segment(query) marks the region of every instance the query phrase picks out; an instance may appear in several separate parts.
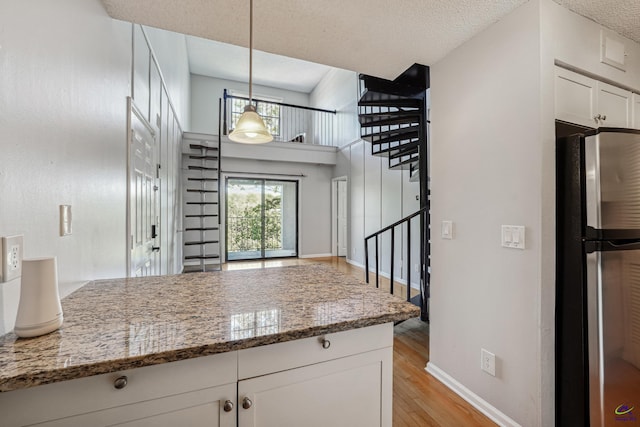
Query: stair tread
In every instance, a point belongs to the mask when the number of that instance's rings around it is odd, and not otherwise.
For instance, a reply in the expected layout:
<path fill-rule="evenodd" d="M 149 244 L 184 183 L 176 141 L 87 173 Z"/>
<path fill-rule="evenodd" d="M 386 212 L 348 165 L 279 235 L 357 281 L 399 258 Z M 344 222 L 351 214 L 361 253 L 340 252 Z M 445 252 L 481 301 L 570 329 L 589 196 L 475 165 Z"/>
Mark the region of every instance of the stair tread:
<path fill-rule="evenodd" d="M 374 137 L 384 138 L 388 137 L 399 136 L 404 136 L 410 133 L 419 132 L 421 126 L 417 125 L 406 126 L 377 132 L 367 133 L 361 133 L 362 138 L 373 142 Z"/>
<path fill-rule="evenodd" d="M 423 106 L 423 100 L 418 98 L 410 98 L 379 92 L 368 92 L 368 96 L 360 99 L 357 106 L 377 106 L 400 107 L 419 107 Z"/>
<path fill-rule="evenodd" d="M 219 227 L 189 227 L 184 229 L 186 230 L 184 231 L 200 231 L 215 230 L 219 230 Z"/>
<path fill-rule="evenodd" d="M 190 143 L 189 148 L 194 149 L 199 149 L 216 150 L 217 152 L 218 148 L 219 147 L 213 147 L 200 144 L 191 144 Z"/>
<path fill-rule="evenodd" d="M 186 202 L 187 205 L 216 205 L 219 203 L 217 202 Z"/>
<path fill-rule="evenodd" d="M 185 247 L 186 246 L 199 245 L 210 244 L 219 243 L 219 241 L 217 240 L 211 240 L 207 241 L 190 241 L 184 242 Z"/>
<path fill-rule="evenodd" d="M 190 181 L 218 181 L 218 179 L 216 178 L 192 178 L 190 177 L 186 179 Z"/>
<path fill-rule="evenodd" d="M 418 138 L 413 140 L 409 140 L 405 142 L 395 145 L 391 146 L 391 143 L 387 143 L 377 144 L 376 143 L 372 144 L 372 155 L 379 156 L 388 157 L 392 154 L 404 149 L 408 149 L 410 147 L 419 146 L 419 142 Z"/>
<path fill-rule="evenodd" d="M 189 214 L 185 215 L 185 218 L 197 218 L 212 217 L 216 217 L 219 215 L 217 214 Z"/>
<path fill-rule="evenodd" d="M 218 160 L 218 156 L 202 155 L 190 155 L 189 157 L 190 159 L 199 160 Z"/>
<path fill-rule="evenodd" d="M 189 165 L 188 168 L 190 170 L 218 170 L 218 168 L 214 167 L 207 167 L 201 166 Z"/>
<path fill-rule="evenodd" d="M 189 192 L 193 192 L 208 193 L 216 193 L 219 191 L 217 190 L 210 190 L 192 189 L 188 189 L 185 191 Z"/>
<path fill-rule="evenodd" d="M 198 259 L 216 259 L 221 257 L 219 255 L 215 255 L 211 254 L 213 255 L 195 255 L 185 256 L 184 258 L 185 260 Z"/>

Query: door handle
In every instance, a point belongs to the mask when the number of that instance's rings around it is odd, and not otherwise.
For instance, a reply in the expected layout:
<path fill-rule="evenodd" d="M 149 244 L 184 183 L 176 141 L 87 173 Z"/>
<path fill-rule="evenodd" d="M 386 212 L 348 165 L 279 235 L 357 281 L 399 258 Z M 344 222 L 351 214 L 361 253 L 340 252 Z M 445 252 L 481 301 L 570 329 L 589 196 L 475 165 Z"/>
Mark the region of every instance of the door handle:
<path fill-rule="evenodd" d="M 156 238 L 157 236 L 157 226 L 155 225 L 151 225 L 151 238 Z"/>
<path fill-rule="evenodd" d="M 158 252 L 160 251 L 160 247 L 152 246 L 152 251 L 154 252 Z"/>

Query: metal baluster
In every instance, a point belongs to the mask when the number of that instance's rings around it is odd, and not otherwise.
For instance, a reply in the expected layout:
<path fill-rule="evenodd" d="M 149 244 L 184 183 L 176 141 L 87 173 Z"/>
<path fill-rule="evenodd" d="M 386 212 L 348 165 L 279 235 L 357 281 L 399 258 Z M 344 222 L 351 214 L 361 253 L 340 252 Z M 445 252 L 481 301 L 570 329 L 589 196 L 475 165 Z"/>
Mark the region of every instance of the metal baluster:
<path fill-rule="evenodd" d="M 411 297 L 411 219 L 406 222 L 407 226 L 407 283 L 407 301 L 410 301 Z"/>
<path fill-rule="evenodd" d="M 375 251 L 376 271 L 376 288 L 379 288 L 379 253 L 378 234 L 376 234 L 375 241 Z"/>
<path fill-rule="evenodd" d="M 368 239 L 365 239 L 365 249 L 364 247 L 365 253 L 365 280 L 368 285 L 369 282 L 369 263 L 368 244 Z"/>
<path fill-rule="evenodd" d="M 393 294 L 394 292 L 394 257 L 395 235 L 395 227 L 391 227 L 391 248 L 390 253 L 391 251 L 390 268 L 390 293 Z"/>

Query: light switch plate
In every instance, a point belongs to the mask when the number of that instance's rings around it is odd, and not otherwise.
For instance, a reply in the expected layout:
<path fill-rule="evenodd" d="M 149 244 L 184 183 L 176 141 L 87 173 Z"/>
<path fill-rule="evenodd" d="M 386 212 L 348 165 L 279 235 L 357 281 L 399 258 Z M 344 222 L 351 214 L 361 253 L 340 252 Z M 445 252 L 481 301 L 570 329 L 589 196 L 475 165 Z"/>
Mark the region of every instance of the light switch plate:
<path fill-rule="evenodd" d="M 453 239 L 453 222 L 448 220 L 444 220 L 446 221 L 442 221 L 441 230 L 441 237 L 444 239 Z"/>
<path fill-rule="evenodd" d="M 22 270 L 23 248 L 23 235 L 12 236 L 2 237 L 1 247 L 2 247 L 1 255 L 2 269 L 1 267 L 2 275 L 0 282 L 6 282 L 21 277 Z"/>
<path fill-rule="evenodd" d="M 525 249 L 525 226 L 505 225 L 501 225 L 501 243 L 502 247 L 518 249 Z"/>
<path fill-rule="evenodd" d="M 60 205 L 59 210 L 60 208 L 60 236 L 72 235 L 72 216 L 71 205 Z"/>

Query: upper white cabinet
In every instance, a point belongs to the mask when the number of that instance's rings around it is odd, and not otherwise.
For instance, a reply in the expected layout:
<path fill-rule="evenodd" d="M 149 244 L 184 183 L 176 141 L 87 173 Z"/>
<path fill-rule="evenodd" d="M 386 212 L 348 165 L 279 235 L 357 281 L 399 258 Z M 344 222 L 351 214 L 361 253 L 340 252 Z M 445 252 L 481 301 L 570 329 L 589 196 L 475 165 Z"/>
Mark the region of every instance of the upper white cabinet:
<path fill-rule="evenodd" d="M 625 128 L 638 127 L 640 123 L 632 124 L 632 92 L 611 85 L 556 66 L 555 91 L 555 117 L 559 120 L 595 128 L 600 127 L 621 127 Z"/>
<path fill-rule="evenodd" d="M 597 97 L 596 81 L 587 77 L 567 70 L 562 68 L 556 67 L 555 88 L 555 117 L 560 120 L 585 126 L 596 127 L 595 116 L 595 101 Z"/>
<path fill-rule="evenodd" d="M 597 90 L 596 117 L 598 121 L 598 126 L 614 127 L 631 128 L 631 103 L 632 93 L 623 89 L 602 82 L 596 81 Z"/>

